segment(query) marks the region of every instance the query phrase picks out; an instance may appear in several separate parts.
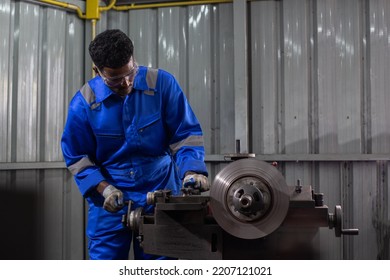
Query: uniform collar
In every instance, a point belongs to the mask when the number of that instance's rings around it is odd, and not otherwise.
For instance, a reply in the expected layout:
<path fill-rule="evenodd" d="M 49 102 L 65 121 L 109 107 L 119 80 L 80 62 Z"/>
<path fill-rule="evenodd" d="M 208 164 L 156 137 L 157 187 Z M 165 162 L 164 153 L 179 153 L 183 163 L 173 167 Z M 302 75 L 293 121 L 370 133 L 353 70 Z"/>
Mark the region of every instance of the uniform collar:
<path fill-rule="evenodd" d="M 147 85 L 146 80 L 147 67 L 143 66 L 139 66 L 139 69 L 137 75 L 136 75 L 133 88 L 136 90 L 140 90 L 142 91 L 147 90 L 149 89 Z"/>
<path fill-rule="evenodd" d="M 88 82 L 91 88 L 95 94 L 97 103 L 101 102 L 110 96 L 110 95 L 115 94 L 107 85 L 105 85 L 103 80 L 100 76 L 96 76 Z M 147 90 L 149 89 L 147 85 L 146 80 L 147 67 L 143 66 L 139 66 L 139 69 L 134 81 L 133 89 L 131 93 L 129 94 L 134 94 L 134 91 L 138 91 L 138 90 L 142 91 Z"/>

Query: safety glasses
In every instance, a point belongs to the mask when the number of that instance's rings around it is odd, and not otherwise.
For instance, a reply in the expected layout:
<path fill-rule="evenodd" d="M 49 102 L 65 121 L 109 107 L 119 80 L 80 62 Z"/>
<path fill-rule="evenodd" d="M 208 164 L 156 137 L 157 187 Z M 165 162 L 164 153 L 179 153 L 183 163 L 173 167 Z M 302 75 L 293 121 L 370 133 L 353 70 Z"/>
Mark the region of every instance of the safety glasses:
<path fill-rule="evenodd" d="M 133 83 L 135 77 L 138 71 L 138 66 L 136 62 L 132 59 L 129 63 L 133 62 L 133 66 L 132 68 L 127 74 L 119 76 L 113 77 L 107 77 L 104 75 L 102 73 L 96 66 L 96 68 L 99 74 L 103 80 L 106 85 L 110 87 L 116 87 L 123 84 L 126 80 L 127 83 Z"/>

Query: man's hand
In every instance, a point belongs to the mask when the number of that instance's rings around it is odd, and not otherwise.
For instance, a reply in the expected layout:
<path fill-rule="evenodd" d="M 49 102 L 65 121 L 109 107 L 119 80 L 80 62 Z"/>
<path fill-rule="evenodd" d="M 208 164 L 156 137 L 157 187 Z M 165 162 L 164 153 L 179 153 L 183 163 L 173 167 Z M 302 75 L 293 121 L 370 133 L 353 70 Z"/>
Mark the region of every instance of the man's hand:
<path fill-rule="evenodd" d="M 195 189 L 199 189 L 202 192 L 208 191 L 210 188 L 210 184 L 207 177 L 201 174 L 199 174 L 192 172 L 186 172 L 185 177 L 183 181 L 183 187 L 188 188 L 186 187 L 191 187 Z"/>
<path fill-rule="evenodd" d="M 104 190 L 102 194 L 105 199 L 104 201 L 103 208 L 108 211 L 114 213 L 118 211 L 124 207 L 123 197 L 123 193 L 112 185 L 108 185 Z"/>

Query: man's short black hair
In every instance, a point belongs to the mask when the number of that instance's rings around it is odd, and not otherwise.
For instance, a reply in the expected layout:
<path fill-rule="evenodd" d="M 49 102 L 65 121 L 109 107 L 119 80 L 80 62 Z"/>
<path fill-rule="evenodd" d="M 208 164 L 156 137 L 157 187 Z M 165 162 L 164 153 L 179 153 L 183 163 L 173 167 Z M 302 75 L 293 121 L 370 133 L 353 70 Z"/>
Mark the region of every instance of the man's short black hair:
<path fill-rule="evenodd" d="M 91 42 L 89 46 L 89 53 L 94 63 L 99 69 L 103 69 L 104 67 L 115 68 L 119 68 L 127 64 L 130 60 L 133 55 L 133 51 L 134 47 L 132 42 L 130 38 L 124 33 L 120 30 L 116 29 L 110 29 L 112 30 L 107 30 L 97 35 Z"/>

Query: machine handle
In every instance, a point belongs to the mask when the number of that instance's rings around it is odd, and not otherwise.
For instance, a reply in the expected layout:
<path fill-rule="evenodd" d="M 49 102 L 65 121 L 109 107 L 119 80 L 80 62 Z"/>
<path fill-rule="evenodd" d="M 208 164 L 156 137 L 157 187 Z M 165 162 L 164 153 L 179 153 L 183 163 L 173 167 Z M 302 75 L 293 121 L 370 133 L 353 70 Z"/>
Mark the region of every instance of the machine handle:
<path fill-rule="evenodd" d="M 360 230 L 356 229 L 343 229 L 342 224 L 342 209 L 340 205 L 336 205 L 335 208 L 335 212 L 333 213 L 329 213 L 328 216 L 328 221 L 329 227 L 330 229 L 335 228 L 335 233 L 336 237 L 340 237 L 342 234 L 345 235 L 358 235 Z"/>
<path fill-rule="evenodd" d="M 342 229 L 341 232 L 341 234 L 346 235 L 358 235 L 359 233 L 359 229 Z"/>

